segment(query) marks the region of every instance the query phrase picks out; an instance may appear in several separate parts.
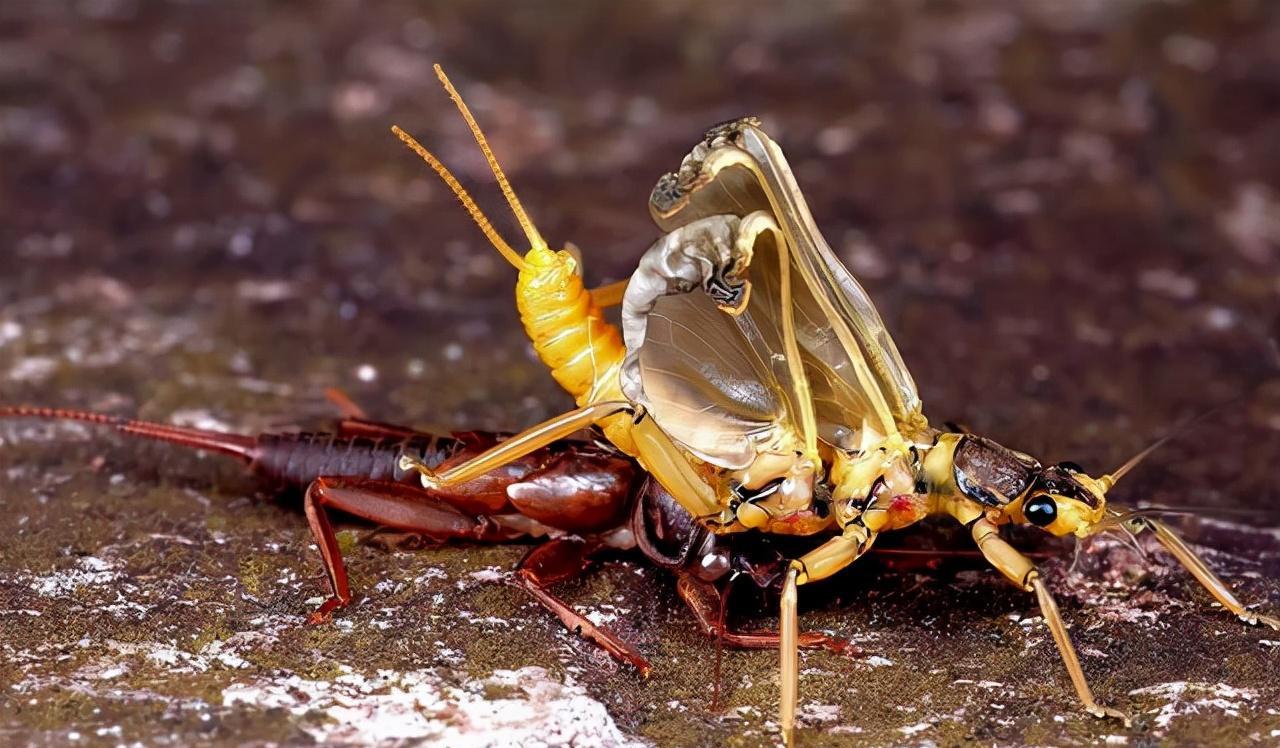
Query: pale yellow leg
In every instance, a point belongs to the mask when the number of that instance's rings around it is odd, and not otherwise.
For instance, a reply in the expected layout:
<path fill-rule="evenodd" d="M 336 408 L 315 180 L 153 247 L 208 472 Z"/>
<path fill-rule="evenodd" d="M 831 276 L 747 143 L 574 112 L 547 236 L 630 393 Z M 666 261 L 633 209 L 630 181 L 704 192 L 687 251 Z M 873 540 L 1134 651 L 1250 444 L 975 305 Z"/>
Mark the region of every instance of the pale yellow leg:
<path fill-rule="evenodd" d="M 798 658 L 797 581 L 798 569 L 794 566 L 788 570 L 782 591 L 780 617 L 780 714 L 779 723 L 785 745 L 789 747 L 793 744 L 794 739 L 795 717 L 797 708 L 799 671 Z"/>
<path fill-rule="evenodd" d="M 1079 698 L 1083 703 L 1086 711 L 1098 717 L 1111 717 L 1123 720 L 1126 726 L 1131 724 L 1130 718 L 1122 712 L 1098 704 L 1093 696 L 1057 606 L 1032 562 L 999 537 L 997 528 L 985 519 L 980 519 L 972 525 L 972 535 L 984 557 L 1008 579 L 1023 590 L 1035 593 L 1043 617 L 1054 639 Z"/>
<path fill-rule="evenodd" d="M 398 465 L 401 470 L 420 472 L 423 487 L 430 489 L 438 489 L 466 482 L 527 455 L 558 440 L 605 419 L 624 412 L 634 412 L 635 406 L 626 401 L 606 401 L 589 405 L 553 418 L 506 440 L 466 462 L 450 468 L 438 474 L 419 460 L 407 454 L 401 455 Z"/>
<path fill-rule="evenodd" d="M 841 535 L 832 538 L 800 558 L 795 564 L 799 570 L 797 583 L 803 584 L 824 579 L 838 572 L 851 564 L 871 547 L 877 536 L 863 525 L 855 523 L 846 526 Z"/>
<path fill-rule="evenodd" d="M 1167 526 L 1163 523 L 1149 518 L 1144 518 L 1139 521 L 1154 532 L 1157 539 L 1222 606 L 1246 623 L 1253 625 L 1264 624 L 1274 629 L 1280 630 L 1280 619 L 1251 611 L 1245 608 L 1234 595 L 1226 583 L 1216 576 L 1185 542 Z"/>
<path fill-rule="evenodd" d="M 782 592 L 780 616 L 780 712 L 779 723 L 785 744 L 791 746 L 793 739 L 798 697 L 799 668 L 798 641 L 799 632 L 796 611 L 797 585 L 826 578 L 848 566 L 871 547 L 877 535 L 859 524 L 847 525 L 841 536 L 835 537 L 792 563 L 785 580 Z"/>
<path fill-rule="evenodd" d="M 594 288 L 589 291 L 592 302 L 600 309 L 615 306 L 622 303 L 629 279 L 619 281 Z"/>
<path fill-rule="evenodd" d="M 658 426 L 651 417 L 642 417 L 632 426 L 631 433 L 642 465 L 692 516 L 701 520 L 710 520 L 725 524 L 732 522 L 733 516 L 725 511 L 715 488 L 708 480 L 705 474 L 696 470 L 690 460 Z"/>

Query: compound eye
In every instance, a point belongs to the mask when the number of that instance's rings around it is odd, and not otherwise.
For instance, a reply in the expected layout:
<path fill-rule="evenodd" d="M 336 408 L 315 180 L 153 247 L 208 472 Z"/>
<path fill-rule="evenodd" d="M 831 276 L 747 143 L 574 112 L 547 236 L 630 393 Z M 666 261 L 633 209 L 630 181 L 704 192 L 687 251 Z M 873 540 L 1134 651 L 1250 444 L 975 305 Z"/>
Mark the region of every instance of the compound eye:
<path fill-rule="evenodd" d="M 1055 501 L 1047 495 L 1041 494 L 1027 500 L 1023 508 L 1023 513 L 1029 522 L 1039 527 L 1046 527 L 1054 522 L 1057 517 L 1057 506 Z"/>
<path fill-rule="evenodd" d="M 1077 463 L 1068 461 L 1065 461 L 1058 464 L 1059 467 L 1071 473 L 1083 473 L 1085 472 L 1082 466 Z"/>

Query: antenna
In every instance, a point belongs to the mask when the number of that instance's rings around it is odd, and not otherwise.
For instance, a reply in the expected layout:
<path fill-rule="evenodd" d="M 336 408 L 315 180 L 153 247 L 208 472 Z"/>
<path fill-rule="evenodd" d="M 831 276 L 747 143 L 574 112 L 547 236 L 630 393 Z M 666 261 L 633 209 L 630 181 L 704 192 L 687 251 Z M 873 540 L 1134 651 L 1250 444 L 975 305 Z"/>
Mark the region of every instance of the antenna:
<path fill-rule="evenodd" d="M 504 240 L 465 189 L 443 163 L 413 137 L 399 127 L 393 125 L 391 131 L 403 142 L 429 165 L 460 201 L 472 219 L 490 242 L 503 256 L 511 264 L 519 270 L 523 270 L 526 264 L 520 254 Z"/>
<path fill-rule="evenodd" d="M 450 81 L 440 65 L 436 64 L 434 68 L 436 75 L 463 117 L 472 133 L 512 210 L 531 244 L 531 249 L 542 250 L 547 249 L 547 245 L 525 212 L 513 189 L 497 161 L 484 135 L 467 106 Z"/>

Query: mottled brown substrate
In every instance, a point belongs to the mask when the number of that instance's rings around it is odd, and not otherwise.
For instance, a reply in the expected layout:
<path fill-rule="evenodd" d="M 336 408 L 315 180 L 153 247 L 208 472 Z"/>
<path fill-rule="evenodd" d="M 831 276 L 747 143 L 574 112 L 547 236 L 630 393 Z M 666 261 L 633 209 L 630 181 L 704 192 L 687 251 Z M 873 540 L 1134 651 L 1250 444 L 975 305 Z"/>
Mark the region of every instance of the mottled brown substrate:
<path fill-rule="evenodd" d="M 0 24 L 0 401 L 83 407 L 245 431 L 324 421 L 323 388 L 340 385 L 379 416 L 442 427 L 519 428 L 569 404 L 527 352 L 510 297 L 512 274 L 420 164 L 385 131 L 395 121 L 439 151 L 515 238 L 467 136 L 429 71 L 443 61 L 479 116 L 545 235 L 582 246 L 593 282 L 623 277 L 655 235 L 644 205 L 653 184 L 712 122 L 756 114 L 786 149 L 824 231 L 878 303 L 935 419 L 954 419 L 1048 461 L 1072 459 L 1095 471 L 1117 464 L 1185 416 L 1248 392 L 1274 370 L 1271 336 L 1280 282 L 1280 81 L 1274 2 L 816 4 L 773 16 L 717 4 L 559 4 L 556 11 L 467 2 L 421 18 L 409 4 L 173 5 L 108 0 L 90 3 L 4 3 Z M 487 708 L 521 716 L 544 739 L 577 734 L 581 744 L 767 745 L 777 693 L 773 654 L 726 652 L 721 708 L 710 711 L 712 646 L 694 633 L 667 576 L 623 558 L 563 594 L 639 646 L 656 667 L 644 682 L 576 639 L 503 580 L 524 547 L 400 551 L 352 546 L 349 556 L 359 603 L 326 628 L 299 625 L 323 588 L 296 498 L 260 493 L 230 465 L 87 431 L 16 423 L 0 425 L 0 741 L 16 743 L 256 744 L 412 739 L 528 740 Z M 1280 634 L 1248 629 L 1223 616 L 1158 554 L 1151 570 L 1120 545 L 1101 542 L 1080 563 L 1088 576 L 1066 577 L 1069 554 L 1046 565 L 1099 698 L 1139 717 L 1132 731 L 1081 716 L 1033 601 L 978 569 L 894 573 L 873 562 L 809 594 L 802 603 L 804 625 L 853 638 L 872 654 L 860 661 L 810 653 L 803 660 L 801 745 L 1264 744 L 1280 741 Z M 1175 441 L 1119 487 L 1117 499 L 1213 508 L 1220 520 L 1275 527 L 1280 388 L 1274 382 Z M 1187 528 L 1248 601 L 1280 608 L 1280 538 L 1192 521 Z M 744 625 L 771 625 L 759 602 L 737 597 Z"/>

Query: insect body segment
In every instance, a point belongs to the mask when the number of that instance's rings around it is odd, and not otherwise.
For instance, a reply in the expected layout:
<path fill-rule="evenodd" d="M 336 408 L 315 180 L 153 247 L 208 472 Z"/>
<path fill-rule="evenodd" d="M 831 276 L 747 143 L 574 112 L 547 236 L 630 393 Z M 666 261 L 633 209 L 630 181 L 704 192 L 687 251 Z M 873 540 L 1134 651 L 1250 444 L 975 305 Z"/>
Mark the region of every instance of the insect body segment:
<path fill-rule="evenodd" d="M 602 402 L 622 400 L 617 375 L 624 353 L 619 332 L 604 316 L 591 291 L 585 288 L 577 258 L 568 250 L 552 251 L 529 218 L 473 116 L 438 64 L 435 72 L 465 120 L 501 188 L 531 247 L 522 257 L 499 234 L 462 185 L 432 153 L 397 127 L 392 131 L 431 166 L 461 202 L 493 246 L 520 272 L 516 287 L 517 304 L 525 330 L 541 360 L 549 367 L 554 378 L 583 407 Z M 625 417 L 607 420 L 604 426 L 608 438 L 626 454 L 635 454 Z M 618 297 L 616 289 L 603 289 L 602 300 Z"/>
<path fill-rule="evenodd" d="M 619 385 L 619 372 L 625 352 L 618 329 L 604 318 L 603 314 L 584 285 L 575 258 L 567 251 L 554 252 L 548 249 L 533 249 L 527 255 L 516 286 L 517 304 L 524 327 L 540 359 L 547 365 L 556 380 L 582 407 L 596 402 L 624 400 Z M 636 448 L 631 438 L 628 419 L 624 416 L 605 421 L 602 425 L 608 439 L 625 452 L 634 456 Z"/>
<path fill-rule="evenodd" d="M 584 287 L 578 262 L 571 251 L 551 251 L 525 212 L 475 120 L 438 64 L 435 72 L 462 114 L 530 243 L 531 249 L 521 257 L 497 232 L 460 183 L 438 159 L 404 131 L 393 127 L 395 134 L 424 159 L 458 197 L 487 238 L 520 273 L 515 293 L 523 325 L 541 360 L 550 368 L 554 378 L 578 401 L 579 409 L 552 419 L 443 474 L 410 455 L 401 456 L 399 467 L 419 473 L 424 486 L 435 489 L 481 474 L 583 428 L 598 424 L 615 447 L 634 457 L 696 517 L 719 517 L 722 513 L 715 486 L 693 458 L 680 451 L 664 432 L 642 418 L 642 409 L 621 395 L 619 372 L 625 352 L 617 328 L 605 320 L 598 301 L 621 301 L 622 295 L 617 284 L 592 292 Z"/>

